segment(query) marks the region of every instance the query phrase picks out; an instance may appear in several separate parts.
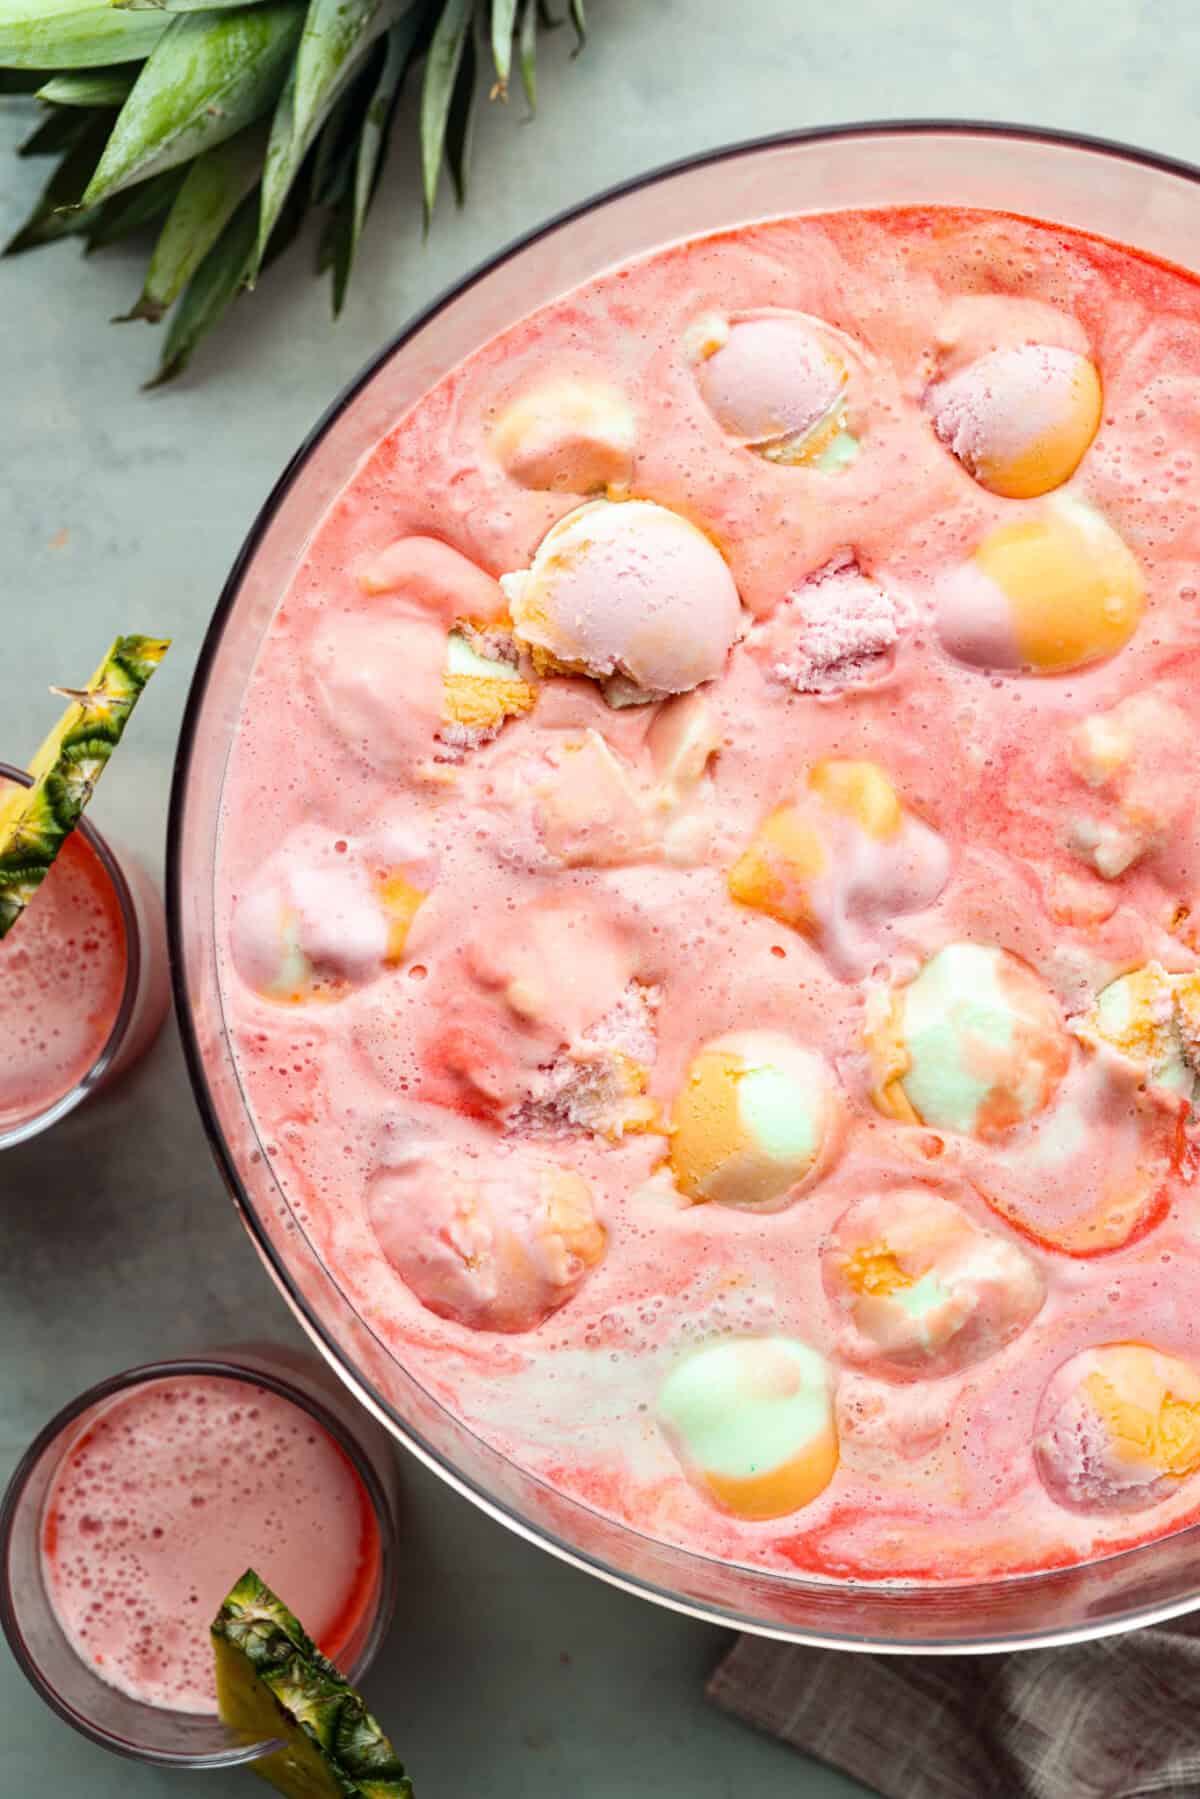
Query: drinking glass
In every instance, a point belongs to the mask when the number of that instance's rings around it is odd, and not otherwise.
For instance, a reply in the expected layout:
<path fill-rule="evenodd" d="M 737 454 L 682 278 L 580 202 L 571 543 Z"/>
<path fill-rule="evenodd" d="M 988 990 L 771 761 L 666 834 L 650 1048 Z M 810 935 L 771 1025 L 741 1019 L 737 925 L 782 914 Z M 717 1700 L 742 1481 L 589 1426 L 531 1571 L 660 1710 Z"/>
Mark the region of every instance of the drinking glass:
<path fill-rule="evenodd" d="M 119 854 L 86 817 L 74 827 L 93 854 L 112 890 L 123 928 L 126 953 L 125 980 L 118 1010 L 108 1035 L 98 1046 L 88 1070 L 66 1091 L 56 1093 L 6 1123 L 0 1121 L 0 1149 L 19 1144 L 51 1127 L 93 1094 L 125 1073 L 150 1045 L 162 1024 L 171 998 L 163 901 L 156 886 L 137 860 L 123 850 Z M 30 776 L 22 769 L 0 761 L 0 794 L 7 783 L 31 786 Z"/>
<path fill-rule="evenodd" d="M 338 1656 L 347 1679 L 356 1685 L 371 1664 L 386 1633 L 394 1606 L 397 1558 L 395 1458 L 388 1437 L 354 1402 L 326 1367 L 308 1355 L 277 1345 L 251 1345 L 136 1367 L 106 1379 L 65 1406 L 38 1435 L 15 1470 L 0 1508 L 0 1623 L 19 1666 L 41 1697 L 68 1723 L 96 1744 L 127 1758 L 161 1766 L 195 1769 L 222 1768 L 253 1762 L 279 1746 L 271 1741 L 248 1745 L 216 1717 L 172 1710 L 140 1702 L 100 1679 L 69 1642 L 53 1608 L 44 1575 L 42 1553 L 47 1499 L 64 1459 L 105 1409 L 147 1383 L 213 1376 L 263 1388 L 291 1402 L 326 1432 L 349 1460 L 364 1489 L 376 1521 L 380 1550 L 374 1586 L 352 1637 Z"/>

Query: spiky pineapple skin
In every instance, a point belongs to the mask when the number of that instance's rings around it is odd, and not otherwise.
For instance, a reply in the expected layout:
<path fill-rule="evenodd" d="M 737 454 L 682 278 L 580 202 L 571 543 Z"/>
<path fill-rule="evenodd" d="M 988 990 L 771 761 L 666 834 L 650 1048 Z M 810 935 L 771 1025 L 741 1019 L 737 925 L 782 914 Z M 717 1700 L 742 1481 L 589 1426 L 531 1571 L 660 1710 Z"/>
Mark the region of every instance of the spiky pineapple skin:
<path fill-rule="evenodd" d="M 285 1746 L 254 1764 L 254 1771 L 292 1799 L 413 1799 L 413 1789 L 393 1748 L 361 1698 L 311 1640 L 299 1622 L 252 1570 L 247 1571 L 228 1595 L 212 1625 L 220 1715 L 235 1731 L 254 1738 L 281 1737 Z"/>
<path fill-rule="evenodd" d="M 15 787 L 0 804 L 0 939 L 16 923 L 45 877 L 62 844 L 75 827 L 145 685 L 169 648 L 168 641 L 135 634 L 116 638 L 84 691 L 75 699 L 43 743 L 28 770 L 34 781 L 30 788 Z"/>

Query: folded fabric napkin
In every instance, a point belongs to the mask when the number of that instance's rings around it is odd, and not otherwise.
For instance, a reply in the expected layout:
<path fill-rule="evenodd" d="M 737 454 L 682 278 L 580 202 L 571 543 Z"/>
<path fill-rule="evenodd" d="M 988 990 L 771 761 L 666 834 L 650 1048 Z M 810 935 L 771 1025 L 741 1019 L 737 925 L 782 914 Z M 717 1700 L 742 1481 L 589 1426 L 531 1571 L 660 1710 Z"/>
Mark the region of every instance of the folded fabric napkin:
<path fill-rule="evenodd" d="M 707 1692 L 716 1705 L 846 1772 L 888 1799 L 1144 1799 L 1200 1799 L 1200 1622 L 1184 1621 L 1078 1646 L 991 1656 L 931 1657 L 852 1655 L 741 1637 L 711 1676 Z"/>

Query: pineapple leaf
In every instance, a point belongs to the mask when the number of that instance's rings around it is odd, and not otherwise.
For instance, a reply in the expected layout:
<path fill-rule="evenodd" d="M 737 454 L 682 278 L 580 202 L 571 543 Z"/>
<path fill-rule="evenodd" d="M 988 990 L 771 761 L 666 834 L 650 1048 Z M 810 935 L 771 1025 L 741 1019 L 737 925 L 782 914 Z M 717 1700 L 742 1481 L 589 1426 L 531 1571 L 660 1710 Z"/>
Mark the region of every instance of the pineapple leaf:
<path fill-rule="evenodd" d="M 354 248 L 354 180 L 359 138 L 352 121 L 363 116 L 363 96 L 356 93 L 357 88 L 374 87 L 377 71 L 372 71 L 344 95 L 321 136 L 330 144 L 327 154 L 321 158 L 322 140 L 318 140 L 317 163 L 313 170 L 312 187 L 315 199 L 327 209 L 318 242 L 317 274 L 332 271 L 333 316 L 337 317 L 345 300 Z"/>
<path fill-rule="evenodd" d="M 433 34 L 426 61 L 421 97 L 420 128 L 424 199 L 427 225 L 432 216 L 445 144 L 452 98 L 467 39 L 471 30 L 474 0 L 446 0 Z"/>
<path fill-rule="evenodd" d="M 516 22 L 517 0 L 492 0 L 491 13 L 491 48 L 496 77 L 495 96 L 501 98 L 506 98 L 511 69 L 513 41 Z"/>
<path fill-rule="evenodd" d="M 537 90 L 536 85 L 536 35 L 538 23 L 538 13 L 536 0 L 525 0 L 520 29 L 519 54 L 522 82 L 531 116 L 536 113 Z"/>
<path fill-rule="evenodd" d="M 332 271 L 332 302 L 335 319 L 340 313 L 347 289 L 353 253 L 353 195 L 348 191 L 341 194 L 326 214 L 320 235 L 317 267 L 318 273 Z"/>
<path fill-rule="evenodd" d="M 287 73 L 272 115 L 270 136 L 263 166 L 258 243 L 260 247 L 268 241 L 270 233 L 263 228 L 262 207 L 269 202 L 276 213 L 291 191 L 292 181 L 282 178 L 290 160 L 294 133 L 296 72 L 294 61 Z M 258 271 L 257 266 L 251 270 L 250 287 L 254 288 Z M 266 201 L 266 195 L 279 195 L 278 201 Z"/>
<path fill-rule="evenodd" d="M 138 61 L 148 56 L 168 25 L 165 16 L 159 13 L 141 18 L 114 10 L 107 0 L 0 0 L 0 63 L 8 68 L 48 71 Z"/>
<path fill-rule="evenodd" d="M 416 0 L 310 0 L 293 69 L 276 108 L 263 179 L 263 195 L 259 237 L 260 258 L 293 179 L 323 123 L 379 36 L 414 6 Z"/>
<path fill-rule="evenodd" d="M 332 303 L 335 318 L 339 316 L 345 301 L 349 280 L 361 233 L 382 166 L 399 90 L 419 37 L 423 21 L 422 9 L 415 7 L 391 28 L 382 65 L 364 111 L 359 137 L 339 175 L 338 190 L 325 196 L 334 203 L 321 232 L 317 272 L 332 271 Z"/>
<path fill-rule="evenodd" d="M 362 126 L 355 171 L 353 227 L 347 269 L 347 276 L 383 165 L 396 102 L 407 70 L 412 60 L 423 20 L 420 10 L 415 8 L 390 29 L 385 57 L 375 90 L 368 104 Z"/>
<path fill-rule="evenodd" d="M 303 24 L 303 10 L 290 0 L 268 0 L 242 10 L 174 17 L 151 54 L 119 116 L 85 199 L 89 204 L 162 169 L 177 165 L 235 134 L 273 105 Z"/>
<path fill-rule="evenodd" d="M 474 32 L 469 32 L 466 39 L 462 61 L 451 101 L 446 130 L 446 156 L 456 199 L 460 207 L 465 203 L 467 166 L 469 160 L 476 89 L 477 53 Z"/>
<path fill-rule="evenodd" d="M 167 170 L 112 197 L 97 208 L 94 220 L 86 232 L 85 255 L 108 246 L 144 229 L 168 211 L 184 177 L 182 170 Z"/>
<path fill-rule="evenodd" d="M 160 11 L 168 13 L 179 13 L 228 10 L 236 6 L 264 3 L 264 0 L 109 0 L 109 3 L 121 9 L 131 11 Z"/>
<path fill-rule="evenodd" d="M 130 92 L 135 78 L 127 65 L 59 73 L 37 90 L 37 99 L 62 107 L 104 107 L 119 109 Z"/>
<path fill-rule="evenodd" d="M 362 107 L 358 81 L 347 84 L 335 102 L 317 136 L 312 156 L 309 183 L 312 202 L 316 205 L 335 205 L 348 190 L 352 173 L 355 135 L 352 129 L 353 121 L 362 117 Z"/>
<path fill-rule="evenodd" d="M 258 274 L 264 272 L 283 255 L 296 239 L 310 210 L 309 182 L 302 178 L 295 182 L 285 202 L 271 236 L 260 268 L 247 284 L 252 287 Z"/>
<path fill-rule="evenodd" d="M 571 19 L 579 50 L 586 35 L 586 0 L 563 0 L 558 18 L 546 0 L 0 0 L 0 93 L 36 93 L 49 109 L 18 154 L 56 156 L 58 165 L 25 223 L 2 253 L 16 253 L 72 234 L 85 237 L 87 252 L 121 240 L 165 215 L 139 297 L 126 317 L 159 320 L 175 305 L 154 386 L 177 373 L 235 296 L 288 247 L 313 202 L 327 210 L 319 240 L 318 268 L 332 271 L 335 316 L 344 303 L 349 277 L 392 137 L 403 80 L 413 62 L 425 56 L 419 105 L 419 148 L 426 229 L 430 224 L 443 162 L 460 205 L 464 201 L 481 58 L 490 53 L 496 76 L 492 97 L 507 97 L 515 59 L 532 115 L 537 105 L 537 33 Z M 259 217 L 249 261 L 242 256 L 247 201 L 254 197 Z"/>
<path fill-rule="evenodd" d="M 200 341 L 214 327 L 246 283 L 254 263 L 258 222 L 258 196 L 256 190 L 244 199 L 192 277 L 172 317 L 158 370 L 145 387 L 153 389 L 170 381 L 183 371 Z"/>
<path fill-rule="evenodd" d="M 94 223 L 95 213 L 78 209 L 79 199 L 99 158 L 108 130 L 107 117 L 75 113 L 76 133 L 70 146 L 43 189 L 26 221 L 4 248 L 3 255 L 14 255 L 64 237 L 86 231 Z"/>
<path fill-rule="evenodd" d="M 142 319 L 157 323 L 183 290 L 245 197 L 258 181 L 267 139 L 267 125 L 261 120 L 193 160 L 177 190 L 151 259 L 141 294 L 130 312 L 121 320 Z"/>
<path fill-rule="evenodd" d="M 351 58 L 357 63 L 376 39 L 417 6 L 417 0 L 311 0 L 297 59 L 297 122 L 302 132 L 324 105 L 332 89 L 341 85 L 350 73 Z"/>

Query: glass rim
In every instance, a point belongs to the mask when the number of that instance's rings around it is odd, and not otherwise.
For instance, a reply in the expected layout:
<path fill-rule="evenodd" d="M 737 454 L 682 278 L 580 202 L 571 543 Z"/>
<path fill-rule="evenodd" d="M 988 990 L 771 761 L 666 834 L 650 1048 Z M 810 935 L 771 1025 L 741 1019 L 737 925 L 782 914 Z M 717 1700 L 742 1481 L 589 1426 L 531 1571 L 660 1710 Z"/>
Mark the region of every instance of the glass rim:
<path fill-rule="evenodd" d="M 599 1555 L 564 1541 L 551 1527 L 533 1523 L 455 1466 L 394 1408 L 323 1323 L 261 1222 L 219 1121 L 192 1012 L 185 968 L 181 863 L 187 792 L 201 713 L 224 632 L 261 543 L 297 479 L 329 433 L 389 360 L 465 293 L 541 240 L 607 205 L 682 174 L 780 148 L 885 137 L 995 138 L 1086 152 L 1182 178 L 1200 188 L 1200 164 L 1103 136 L 1013 122 L 932 117 L 850 122 L 769 133 L 678 158 L 601 189 L 512 239 L 447 285 L 391 335 L 336 394 L 290 456 L 254 517 L 225 580 L 199 651 L 182 716 L 171 785 L 167 827 L 165 894 L 172 988 L 185 1062 L 209 1146 L 252 1242 L 311 1342 L 358 1401 L 427 1468 L 499 1524 L 560 1561 L 615 1588 L 696 1620 L 781 1641 L 858 1653 L 942 1655 L 993 1654 L 1016 1648 L 1047 1648 L 1114 1635 L 1181 1616 L 1200 1605 L 1200 1583 L 1190 1596 L 1116 1609 L 1102 1620 L 1069 1626 L 995 1631 L 949 1642 L 941 1638 L 869 1636 L 828 1628 L 806 1630 L 764 1623 L 734 1607 L 686 1597 L 650 1578 L 620 1571 Z M 1099 1565 L 1136 1557 L 1143 1544 L 1066 1568 L 1051 1568 L 990 1580 L 936 1583 L 842 1582 L 884 1598 L 934 1590 L 941 1595 L 987 1591 L 997 1585 L 1053 1584 Z M 689 1549 L 689 1557 L 725 1566 L 714 1558 Z M 799 1576 L 796 1588 L 826 1584 Z"/>
<path fill-rule="evenodd" d="M 398 1528 L 392 1504 L 366 1452 L 333 1412 L 321 1401 L 282 1375 L 219 1354 L 163 1359 L 131 1367 L 103 1379 L 67 1403 L 41 1429 L 18 1461 L 0 1500 L 0 1628 L 22 1673 L 45 1704 L 86 1739 L 116 1755 L 148 1765 L 196 1770 L 226 1768 L 252 1764 L 278 1745 L 275 1739 L 203 1753 L 146 1750 L 113 1735 L 77 1709 L 58 1692 L 28 1648 L 14 1604 L 9 1570 L 13 1532 L 27 1484 L 42 1458 L 93 1408 L 154 1381 L 198 1377 L 233 1379 L 264 1388 L 305 1412 L 326 1432 L 350 1462 L 367 1495 L 378 1528 L 380 1548 L 380 1593 L 367 1636 L 355 1660 L 344 1672 L 351 1684 L 360 1679 L 375 1657 L 393 1618 L 397 1580 Z M 171 1713 L 171 1708 L 152 1707 L 156 1711 Z"/>
<path fill-rule="evenodd" d="M 143 954 L 142 935 L 134 896 L 115 853 L 99 830 L 85 815 L 81 815 L 71 834 L 78 833 L 96 857 L 115 893 L 124 933 L 126 955 L 124 983 L 119 1006 L 106 1039 L 86 1072 L 50 1105 L 8 1127 L 0 1125 L 0 1151 L 29 1140 L 65 1117 L 93 1092 L 111 1068 L 122 1047 L 133 1019 L 141 981 Z M 0 783 L 7 781 L 29 788 L 34 782 L 26 769 L 0 761 Z"/>

